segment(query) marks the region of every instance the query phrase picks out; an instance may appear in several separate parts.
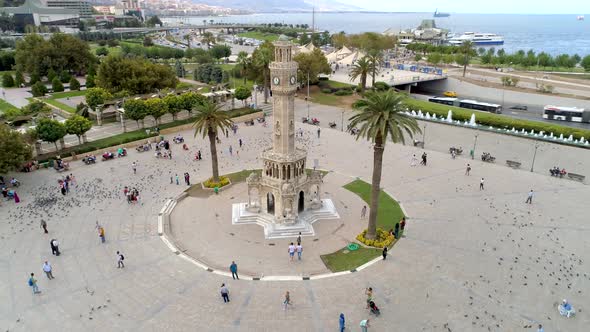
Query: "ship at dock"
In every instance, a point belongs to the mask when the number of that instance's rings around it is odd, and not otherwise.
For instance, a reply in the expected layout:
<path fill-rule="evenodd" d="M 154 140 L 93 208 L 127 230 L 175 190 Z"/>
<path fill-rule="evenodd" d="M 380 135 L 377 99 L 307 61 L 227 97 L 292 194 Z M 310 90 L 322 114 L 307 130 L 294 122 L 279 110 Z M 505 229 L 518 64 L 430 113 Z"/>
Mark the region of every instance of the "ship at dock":
<path fill-rule="evenodd" d="M 438 18 L 449 17 L 450 15 L 450 13 L 447 13 L 439 12 L 438 9 L 436 9 L 433 15 L 433 17 Z"/>

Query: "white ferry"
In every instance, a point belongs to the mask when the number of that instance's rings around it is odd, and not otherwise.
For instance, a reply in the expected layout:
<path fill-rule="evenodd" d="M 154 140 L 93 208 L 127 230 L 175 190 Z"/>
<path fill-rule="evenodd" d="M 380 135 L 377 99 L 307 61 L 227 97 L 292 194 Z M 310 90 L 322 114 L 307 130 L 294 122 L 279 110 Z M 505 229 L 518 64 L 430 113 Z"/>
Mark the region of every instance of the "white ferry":
<path fill-rule="evenodd" d="M 466 41 L 471 41 L 475 45 L 504 45 L 504 40 L 503 36 L 495 34 L 489 33 L 482 33 L 466 32 L 462 35 L 457 37 L 457 36 L 453 37 L 448 40 L 448 43 L 454 45 L 459 45 Z"/>

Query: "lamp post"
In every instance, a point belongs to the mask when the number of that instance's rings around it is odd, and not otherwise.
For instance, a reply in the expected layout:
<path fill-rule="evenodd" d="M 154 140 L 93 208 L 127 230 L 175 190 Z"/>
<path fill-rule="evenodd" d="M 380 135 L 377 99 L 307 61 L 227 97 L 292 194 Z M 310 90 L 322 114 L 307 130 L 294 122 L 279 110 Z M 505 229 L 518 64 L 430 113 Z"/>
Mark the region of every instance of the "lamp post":
<path fill-rule="evenodd" d="M 343 109 L 341 113 L 341 131 L 343 131 L 343 118 L 345 110 Z"/>
<path fill-rule="evenodd" d="M 533 172 L 534 168 L 534 165 L 536 157 L 537 150 L 539 146 L 538 144 L 535 144 L 535 149 L 533 158 L 530 172 Z"/>
<path fill-rule="evenodd" d="M 472 150 L 472 154 L 471 156 L 473 161 L 475 154 L 476 144 L 477 142 L 478 134 L 475 134 L 474 139 L 474 145 Z"/>
<path fill-rule="evenodd" d="M 425 138 L 426 128 L 426 124 L 424 124 L 423 129 L 423 142 L 422 147 L 424 150 L 425 142 Z"/>
<path fill-rule="evenodd" d="M 309 76 L 310 74 L 308 70 L 307 75 L 307 97 L 308 101 L 310 97 L 310 76 Z"/>

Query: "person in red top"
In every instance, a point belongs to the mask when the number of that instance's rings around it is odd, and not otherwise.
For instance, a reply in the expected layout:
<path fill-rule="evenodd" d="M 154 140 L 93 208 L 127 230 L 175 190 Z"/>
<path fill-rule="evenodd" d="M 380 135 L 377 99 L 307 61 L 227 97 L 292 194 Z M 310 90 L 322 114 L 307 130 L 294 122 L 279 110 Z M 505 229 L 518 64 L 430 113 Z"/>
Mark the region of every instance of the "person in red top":
<path fill-rule="evenodd" d="M 406 222 L 405 217 L 403 217 L 400 223 L 400 225 L 402 233 L 403 234 L 405 228 Z"/>

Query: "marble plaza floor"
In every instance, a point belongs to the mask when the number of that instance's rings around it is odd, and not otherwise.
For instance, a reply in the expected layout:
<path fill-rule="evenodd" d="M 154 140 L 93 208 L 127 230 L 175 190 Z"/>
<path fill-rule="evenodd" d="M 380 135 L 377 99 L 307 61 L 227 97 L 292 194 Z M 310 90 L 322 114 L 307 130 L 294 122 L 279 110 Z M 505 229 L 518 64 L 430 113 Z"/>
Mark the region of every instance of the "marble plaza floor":
<path fill-rule="evenodd" d="M 349 330 L 357 331 L 360 320 L 370 316 L 365 308 L 364 288 L 373 287 L 382 315 L 371 319 L 372 331 L 534 331 L 530 327 L 542 322 L 546 331 L 582 331 L 589 326 L 590 293 L 588 202 L 590 188 L 585 184 L 522 170 L 460 157 L 454 160 L 443 150 L 456 141 L 472 142 L 473 134 L 469 130 L 429 124 L 427 136 L 428 167 L 410 167 L 410 157 L 423 151 L 414 147 L 389 144 L 385 151 L 382 187 L 402 202 L 410 218 L 404 236 L 387 259 L 359 272 L 337 277 L 310 281 L 238 281 L 202 270 L 171 252 L 157 235 L 157 216 L 164 202 L 184 190 L 182 174 L 189 171 L 193 183 L 210 176 L 208 144 L 188 131 L 182 133 L 192 148 L 188 153 L 173 143 L 173 160 L 154 159 L 154 154 L 131 151 L 127 157 L 87 166 L 78 161 L 71 164 L 77 183 L 65 198 L 58 192 L 57 181 L 62 175 L 51 169 L 16 175 L 23 184 L 19 191 L 22 203 L 2 202 L 0 212 L 0 331 L 336 331 L 340 312 L 345 314 Z M 185 223 L 180 232 L 187 248 L 224 267 L 234 259 L 244 271 L 266 269 L 273 272 L 297 274 L 325 269 L 316 255 L 341 245 L 335 238 L 322 244 L 305 237 L 305 264 L 288 264 L 284 240 L 276 242 L 277 255 L 259 249 L 255 243 L 263 237 L 260 226 L 231 226 L 229 205 L 245 193 L 239 185 L 216 198 L 194 200 L 194 206 L 180 206 Z M 370 180 L 372 168 L 372 146 L 340 131 L 323 128 L 318 140 L 315 127 L 299 124 L 306 134 L 297 143 L 309 149 L 308 160 L 318 159 L 320 168 L 332 171 L 326 191 L 351 213 L 340 221 L 319 221 L 318 238 L 325 237 L 343 223 L 341 242 L 349 241 L 358 229 L 357 218 L 362 202 L 339 186 L 355 176 Z M 269 134 L 272 129 L 240 126 L 237 136 L 221 138 L 220 173 L 227 173 L 260 166 L 259 152 L 270 144 Z M 584 170 L 590 163 L 590 152 L 554 145 L 544 148 L 537 165 L 542 170 L 556 160 L 570 160 Z M 492 151 L 500 147 L 519 156 L 530 149 L 530 140 L 481 133 L 477 151 Z M 568 320 L 558 315 L 556 306 L 564 297 L 571 301 L 579 314 Z M 140 204 L 127 204 L 121 192 L 126 184 L 140 190 Z M 35 271 L 42 293 L 34 296 L 26 282 L 30 273 Z M 52 262 L 55 280 L 48 280 L 40 268 L 45 260 Z M 222 282 L 229 286 L 231 302 L 225 305 L 218 292 Z M 49 239 L 59 239 L 62 256 L 51 256 Z M 105 227 L 107 242 L 101 244 L 95 227 L 97 222 Z M 293 306 L 284 311 L 281 305 L 286 290 L 290 291 Z M 117 249 L 125 255 L 125 269 L 117 269 Z M 536 192 L 532 206 L 523 203 L 530 188 Z M 202 150 L 204 161 L 192 161 L 197 148 Z M 48 222 L 49 234 L 42 234 L 40 219 Z M 474 167 L 470 176 L 463 175 L 468 162 Z M 132 174 L 131 162 L 138 161 L 138 174 Z M 485 177 L 485 190 L 479 190 L 479 180 Z M 178 173 L 181 185 L 169 182 Z M 238 150 L 238 137 L 244 139 L 244 148 Z M 231 143 L 235 155 L 227 153 Z M 328 115 L 320 119 L 327 125 Z"/>

